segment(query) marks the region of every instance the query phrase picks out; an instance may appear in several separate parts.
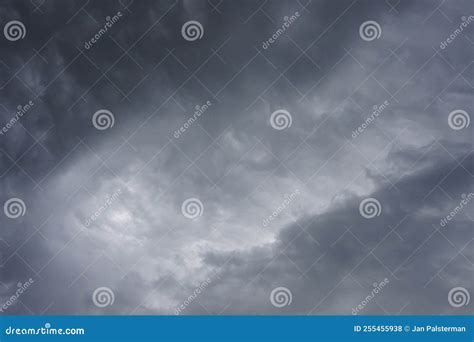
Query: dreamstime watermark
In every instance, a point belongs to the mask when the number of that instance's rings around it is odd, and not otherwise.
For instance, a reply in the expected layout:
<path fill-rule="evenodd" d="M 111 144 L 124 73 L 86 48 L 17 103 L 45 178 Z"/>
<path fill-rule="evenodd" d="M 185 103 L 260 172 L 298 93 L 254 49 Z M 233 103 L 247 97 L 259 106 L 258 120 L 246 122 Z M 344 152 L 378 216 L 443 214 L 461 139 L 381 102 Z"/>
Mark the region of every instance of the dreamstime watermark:
<path fill-rule="evenodd" d="M 292 193 L 284 195 L 284 199 L 276 209 L 267 218 L 263 219 L 262 224 L 263 227 L 267 227 L 271 221 L 272 221 L 278 217 L 294 200 L 300 193 L 300 189 L 295 189 Z"/>
<path fill-rule="evenodd" d="M 468 305 L 470 301 L 470 294 L 468 290 L 466 288 L 462 287 L 455 287 L 450 290 L 448 294 L 448 301 L 451 306 L 457 308 Z"/>
<path fill-rule="evenodd" d="M 94 127 L 99 130 L 105 130 L 113 127 L 115 123 L 115 118 L 113 113 L 108 110 L 104 109 L 102 109 L 95 112 L 92 118 L 92 122 Z"/>
<path fill-rule="evenodd" d="M 182 36 L 185 40 L 190 41 L 194 41 L 202 38 L 204 33 L 204 31 L 203 27 L 201 23 L 197 21 L 192 20 L 185 23 L 184 23 L 181 30 Z"/>
<path fill-rule="evenodd" d="M 105 201 L 103 203 L 91 216 L 87 217 L 87 218 L 84 224 L 85 227 L 88 227 L 100 217 L 115 201 L 119 198 L 122 193 L 122 189 L 118 189 L 111 195 L 107 194 L 106 197 Z"/>
<path fill-rule="evenodd" d="M 359 211 L 362 217 L 369 219 L 375 218 L 375 217 L 380 215 L 382 211 L 382 208 L 381 204 L 377 199 L 373 198 L 367 198 L 363 200 L 362 200 L 359 206 Z"/>
<path fill-rule="evenodd" d="M 21 21 L 15 20 L 8 22 L 4 27 L 4 35 L 7 40 L 12 41 L 17 41 L 24 38 L 26 35 L 26 29 L 24 25 Z"/>
<path fill-rule="evenodd" d="M 174 314 L 176 315 L 180 315 L 182 311 L 186 309 L 209 285 L 214 281 L 211 277 L 208 277 L 203 281 L 194 289 L 192 294 L 187 297 L 183 302 L 174 309 Z M 215 278 L 220 279 L 220 276 L 216 275 Z"/>
<path fill-rule="evenodd" d="M 467 28 L 472 21 L 474 21 L 474 16 L 470 15 L 472 16 L 467 17 L 463 16 L 461 19 L 462 21 L 458 26 L 445 40 L 440 43 L 440 48 L 444 50 L 450 44 L 463 32 L 465 28 Z"/>
<path fill-rule="evenodd" d="M 112 289 L 111 289 L 107 287 L 100 287 L 96 289 L 95 289 L 92 295 L 92 300 L 95 306 L 102 308 L 113 305 L 113 304 L 115 300 L 115 295 Z"/>
<path fill-rule="evenodd" d="M 3 135 L 7 133 L 20 119 L 24 115 L 34 106 L 34 102 L 30 100 L 29 102 L 24 105 L 19 105 L 17 106 L 17 110 L 13 117 L 4 125 L 0 131 L 0 135 Z"/>
<path fill-rule="evenodd" d="M 18 198 L 9 198 L 4 204 L 4 213 L 8 218 L 13 219 L 19 218 L 20 216 L 24 216 L 26 212 L 26 205 L 24 201 L 22 199 Z"/>
<path fill-rule="evenodd" d="M 367 306 L 369 302 L 373 300 L 375 297 L 389 282 L 388 278 L 385 278 L 384 280 L 378 283 L 376 281 L 373 285 L 373 288 L 371 292 L 366 298 L 362 300 L 360 304 L 359 304 L 354 308 L 352 308 L 352 315 L 356 315 Z"/>
<path fill-rule="evenodd" d="M 470 117 L 468 113 L 464 110 L 458 109 L 450 112 L 448 116 L 448 124 L 452 130 L 461 130 L 466 128 L 469 127 L 470 123 Z"/>
<path fill-rule="evenodd" d="M 264 49 L 268 49 L 268 47 L 272 44 L 276 42 L 280 36 L 284 34 L 287 29 L 300 17 L 300 14 L 297 10 L 293 15 L 284 17 L 284 22 L 271 37 L 262 43 L 262 48 Z"/>
<path fill-rule="evenodd" d="M 8 335 L 85 335 L 85 328 L 53 328 L 50 323 L 44 323 L 44 327 L 36 328 L 18 328 L 10 326 L 7 328 L 5 328 L 5 334 Z"/>
<path fill-rule="evenodd" d="M 371 115 L 366 118 L 364 122 L 353 131 L 352 132 L 352 138 L 354 139 L 360 135 L 372 122 L 376 120 L 377 117 L 385 111 L 385 110 L 390 104 L 386 99 L 382 104 L 378 105 L 374 105 L 373 108 Z"/>
<path fill-rule="evenodd" d="M 277 308 L 280 308 L 291 305 L 293 298 L 292 292 L 286 287 L 277 287 L 272 290 L 270 294 L 270 301 L 273 306 Z"/>
<path fill-rule="evenodd" d="M 106 21 L 102 28 L 88 41 L 84 43 L 84 47 L 87 51 L 88 50 L 104 36 L 113 25 L 118 22 L 123 15 L 119 10 L 116 14 L 111 17 L 109 16 L 106 17 Z"/>
<path fill-rule="evenodd" d="M 286 110 L 282 109 L 280 109 L 273 112 L 270 117 L 270 125 L 276 130 L 283 130 L 288 128 L 291 127 L 292 123 L 292 117 L 290 113 Z"/>
<path fill-rule="evenodd" d="M 18 283 L 17 286 L 18 287 L 14 294 L 9 297 L 0 308 L 0 313 L 4 312 L 5 311 L 11 306 L 15 304 L 23 293 L 34 283 L 34 279 L 30 278 L 24 283 Z"/>
<path fill-rule="evenodd" d="M 204 208 L 203 203 L 197 198 L 187 198 L 182 204 L 181 209 L 183 216 L 184 216 L 189 219 L 196 219 L 201 216 L 202 216 Z"/>
<path fill-rule="evenodd" d="M 372 41 L 380 38 L 382 31 L 381 26 L 375 21 L 369 20 L 371 21 L 366 21 L 360 25 L 359 30 L 359 34 L 362 39 L 366 41 Z"/>
<path fill-rule="evenodd" d="M 474 193 L 470 193 L 468 194 L 463 194 L 461 195 L 462 199 L 456 207 L 452 209 L 450 213 L 445 217 L 443 217 L 440 221 L 440 225 L 441 227 L 445 227 L 448 223 L 450 221 L 461 211 L 465 208 L 474 197 Z"/>
<path fill-rule="evenodd" d="M 185 133 L 186 130 L 191 127 L 194 122 L 203 114 L 205 113 L 212 104 L 209 100 L 201 106 L 197 105 L 194 107 L 195 111 L 191 117 L 177 130 L 174 131 L 174 138 L 179 139 L 182 134 Z"/>

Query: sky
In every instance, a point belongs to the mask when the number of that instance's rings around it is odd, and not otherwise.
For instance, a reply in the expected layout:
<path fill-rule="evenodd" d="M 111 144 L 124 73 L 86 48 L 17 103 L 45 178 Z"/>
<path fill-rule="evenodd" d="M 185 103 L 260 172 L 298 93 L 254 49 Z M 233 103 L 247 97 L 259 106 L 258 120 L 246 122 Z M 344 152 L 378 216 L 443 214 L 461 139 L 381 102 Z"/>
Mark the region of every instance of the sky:
<path fill-rule="evenodd" d="M 471 0 L 411 1 L 342 0 L 284 1 L 271 0 L 115 1 L 6 0 L 0 7 L 0 196 L 0 310 L 2 315 L 229 315 L 464 315 L 473 313 L 474 276 L 473 191 L 474 162 L 472 125 L 474 85 L 474 8 Z"/>

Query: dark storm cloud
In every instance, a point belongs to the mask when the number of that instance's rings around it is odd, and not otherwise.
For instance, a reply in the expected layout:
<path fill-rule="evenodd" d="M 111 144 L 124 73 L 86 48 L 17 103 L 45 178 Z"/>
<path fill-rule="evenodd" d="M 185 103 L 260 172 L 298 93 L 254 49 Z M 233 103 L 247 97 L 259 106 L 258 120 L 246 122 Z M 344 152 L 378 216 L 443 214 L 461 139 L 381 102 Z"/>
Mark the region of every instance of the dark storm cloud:
<path fill-rule="evenodd" d="M 430 1 L 403 1 L 396 4 L 370 1 L 267 1 L 226 1 L 218 3 L 202 1 L 105 1 L 98 3 L 49 0 L 36 9 L 34 2 L 9 1 L 1 7 L 5 21 L 22 19 L 27 29 L 26 39 L 15 42 L 0 39 L 1 125 L 11 120 L 18 105 L 34 101 L 34 106 L 2 137 L 0 166 L 2 203 L 13 196 L 25 199 L 28 214 L 14 221 L 1 215 L 1 298 L 8 299 L 17 284 L 34 277 L 35 283 L 7 313 L 90 314 L 174 314 L 180 305 L 184 314 L 349 314 L 370 292 L 374 283 L 389 279 L 389 284 L 360 314 L 468 313 L 471 306 L 454 310 L 447 301 L 448 290 L 460 285 L 472 292 L 472 206 L 465 209 L 448 227 L 439 228 L 439 222 L 472 188 L 472 127 L 457 131 L 448 126 L 448 114 L 457 108 L 472 112 L 473 76 L 473 32 L 470 26 L 446 49 L 438 52 L 440 43 L 470 14 L 469 1 L 446 1 L 441 7 Z M 368 221 L 357 211 L 361 199 L 375 196 L 384 207 L 380 216 Z M 205 207 L 201 218 L 191 221 L 181 214 L 181 203 L 190 197 L 198 197 Z M 269 301 L 270 292 L 280 285 L 292 290 L 293 304 L 278 310 Z M 181 27 L 187 20 L 198 20 L 204 27 L 203 39 L 190 43 L 181 37 Z M 109 109 L 115 116 L 114 128 L 99 132 L 92 124 L 92 115 L 99 109 Z M 359 24 L 372 19 L 381 24 L 381 38 L 367 43 L 359 37 Z M 274 130 L 269 122 L 272 111 L 285 108 L 292 114 L 292 126 L 282 131 Z M 104 286 L 114 290 L 114 305 L 99 309 L 91 300 L 94 290 Z M 107 17 L 121 11 L 122 17 L 88 49 L 83 45 L 102 29 Z M 301 16 L 267 49 L 262 46 L 296 10 Z M 212 105 L 176 139 L 173 133 L 186 123 L 196 107 L 209 101 Z M 378 105 L 387 102 L 386 108 L 355 138 L 351 137 Z M 299 193 L 266 228 L 263 223 L 297 189 Z M 102 207 L 93 223 L 86 223 Z"/>
<path fill-rule="evenodd" d="M 453 162 L 426 169 L 397 183 L 397 188 L 383 187 L 370 195 L 382 203 L 382 215 L 372 221 L 363 218 L 359 213 L 360 198 L 353 198 L 327 213 L 299 222 L 284 229 L 273 245 L 237 255 L 208 254 L 206 260 L 209 266 L 221 268 L 221 277 L 230 281 L 221 281 L 199 301 L 209 308 L 222 303 L 228 305 L 223 313 L 259 312 L 263 306 L 271 312 L 268 287 L 287 286 L 294 293 L 294 304 L 280 313 L 347 314 L 369 294 L 372 284 L 388 277 L 390 285 L 376 300 L 389 313 L 394 314 L 403 309 L 403 313 L 428 314 L 433 312 L 448 313 L 446 296 L 435 296 L 452 288 L 459 279 L 440 277 L 438 272 L 448 260 L 460 266 L 458 276 L 466 287 L 472 286 L 468 270 L 472 267 L 471 219 L 466 216 L 444 228 L 440 226 L 440 219 L 459 203 L 462 193 L 472 192 L 473 155 L 462 156 L 462 163 Z M 372 304 L 363 313 L 380 313 L 380 308 Z M 452 173 L 457 174 L 456 178 L 439 184 L 439 180 Z M 443 193 L 445 187 L 449 188 L 453 199 Z M 426 244 L 425 248 L 417 248 Z M 466 308 L 465 313 L 471 312 Z"/>

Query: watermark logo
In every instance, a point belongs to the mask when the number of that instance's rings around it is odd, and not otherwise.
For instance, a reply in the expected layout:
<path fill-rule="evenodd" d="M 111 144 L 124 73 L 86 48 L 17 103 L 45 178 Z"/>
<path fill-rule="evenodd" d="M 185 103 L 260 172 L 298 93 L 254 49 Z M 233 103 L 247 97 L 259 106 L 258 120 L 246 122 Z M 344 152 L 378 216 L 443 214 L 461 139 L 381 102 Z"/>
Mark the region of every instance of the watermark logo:
<path fill-rule="evenodd" d="M 4 125 L 0 131 L 0 135 L 3 135 L 7 133 L 20 119 L 24 115 L 34 106 L 34 102 L 30 100 L 27 104 L 23 105 L 19 105 L 17 106 L 17 110 L 13 117 Z"/>
<path fill-rule="evenodd" d="M 16 303 L 20 297 L 34 282 L 35 281 L 31 278 L 24 283 L 19 282 L 17 285 L 17 288 L 14 294 L 9 297 L 6 301 L 0 308 L 0 312 L 3 312 Z"/>
<path fill-rule="evenodd" d="M 119 10 L 116 14 L 111 17 L 109 16 L 106 17 L 106 21 L 102 28 L 88 41 L 84 43 L 84 48 L 88 50 L 97 42 L 101 39 L 102 35 L 103 37 L 113 25 L 118 22 L 123 15 Z"/>
<path fill-rule="evenodd" d="M 381 114 L 385 111 L 385 110 L 390 104 L 387 100 L 382 103 L 382 104 L 378 105 L 374 105 L 373 108 L 371 115 L 367 117 L 365 121 L 352 132 L 352 138 L 354 139 L 359 136 L 362 132 L 364 132 L 367 127 Z"/>
<path fill-rule="evenodd" d="M 174 314 L 176 315 L 180 315 L 181 311 L 185 310 L 212 282 L 212 278 L 208 277 L 195 288 L 192 294 L 185 299 L 179 306 L 174 309 Z M 217 276 L 218 280 L 219 279 L 221 277 Z"/>
<path fill-rule="evenodd" d="M 448 294 L 448 301 L 451 306 L 457 308 L 468 305 L 470 301 L 470 295 L 467 289 L 463 287 L 455 287 L 450 290 Z"/>
<path fill-rule="evenodd" d="M 296 189 L 295 191 L 289 194 L 285 194 L 283 202 L 272 212 L 272 214 L 267 217 L 268 218 L 263 219 L 262 224 L 263 227 L 267 227 L 271 221 L 272 221 L 278 217 L 295 199 L 300 193 L 300 189 Z"/>
<path fill-rule="evenodd" d="M 4 35 L 7 40 L 12 41 L 17 41 L 24 38 L 26 34 L 26 29 L 23 23 L 19 21 L 15 20 L 8 22 L 4 27 Z"/>
<path fill-rule="evenodd" d="M 188 41 L 195 41 L 202 38 L 204 33 L 204 31 L 203 27 L 200 22 L 192 20 L 183 24 L 181 31 L 183 38 Z"/>
<path fill-rule="evenodd" d="M 271 291 L 270 297 L 270 301 L 273 306 L 279 308 L 286 307 L 284 306 L 289 306 L 292 302 L 292 297 L 293 299 L 292 293 L 288 288 L 284 287 L 277 287 Z"/>
<path fill-rule="evenodd" d="M 13 326 L 9 326 L 5 330 L 5 335 L 23 336 L 32 335 L 30 336 L 53 335 L 55 336 L 60 335 L 85 335 L 85 329 L 81 328 L 55 328 L 49 323 L 45 323 L 44 326 L 37 328 L 23 328 L 25 327 L 20 328 Z"/>
<path fill-rule="evenodd" d="M 360 304 L 359 304 L 354 308 L 352 308 L 352 315 L 356 315 L 367 306 L 370 301 L 374 299 L 377 294 L 381 292 L 381 291 L 389 282 L 389 281 L 386 277 L 384 280 L 378 283 L 377 282 L 373 283 L 373 288 L 370 293 L 366 298 L 362 300 Z"/>
<path fill-rule="evenodd" d="M 283 130 L 288 128 L 291 127 L 292 123 L 292 116 L 287 110 L 281 109 L 275 111 L 271 114 L 270 121 L 271 126 L 276 130 Z"/>
<path fill-rule="evenodd" d="M 360 37 L 364 40 L 367 41 L 372 41 L 380 38 L 382 31 L 381 26 L 375 21 L 370 20 L 372 21 L 366 21 L 360 25 L 359 32 Z"/>
<path fill-rule="evenodd" d="M 189 118 L 179 129 L 174 132 L 174 138 L 179 139 L 182 134 L 189 128 L 190 128 L 195 121 L 203 114 L 205 113 L 212 104 L 211 101 L 207 101 L 206 103 L 201 106 L 197 105 L 195 107 L 195 111 L 193 115 L 194 116 L 189 117 Z"/>
<path fill-rule="evenodd" d="M 99 287 L 94 291 L 92 296 L 92 300 L 95 306 L 102 308 L 113 305 L 115 298 L 114 292 L 110 288 L 106 287 Z"/>
<path fill-rule="evenodd" d="M 122 193 L 122 189 L 118 189 L 111 195 L 106 194 L 106 198 L 102 205 L 94 212 L 94 214 L 88 217 L 87 218 L 84 224 L 85 227 L 88 227 L 100 217 L 115 201 L 119 198 Z"/>
<path fill-rule="evenodd" d="M 469 127 L 470 123 L 470 118 L 469 114 L 465 111 L 460 109 L 458 109 L 449 113 L 448 118 L 448 123 L 451 129 L 456 130 L 460 130 Z"/>
<path fill-rule="evenodd" d="M 297 10 L 294 14 L 289 17 L 287 16 L 284 17 L 284 23 L 275 32 L 271 37 L 262 43 L 262 48 L 264 49 L 268 49 L 268 48 L 271 44 L 275 43 L 278 38 L 283 35 L 283 34 L 300 16 L 300 14 Z"/>
<path fill-rule="evenodd" d="M 187 218 L 191 219 L 195 219 L 201 216 L 202 216 L 203 212 L 204 209 L 203 204 L 198 198 L 187 198 L 182 204 L 181 210 L 183 215 Z"/>
<path fill-rule="evenodd" d="M 371 219 L 381 214 L 382 208 L 381 204 L 377 199 L 373 198 L 367 198 L 362 201 L 361 202 L 359 206 L 359 211 L 362 217 L 369 219 Z"/>
<path fill-rule="evenodd" d="M 464 208 L 465 208 L 474 197 L 474 193 L 470 193 L 468 194 L 463 194 L 461 195 L 462 199 L 456 207 L 452 209 L 452 211 L 447 216 L 442 218 L 440 221 L 440 225 L 441 227 L 445 227 L 448 223 L 450 221 Z"/>
<path fill-rule="evenodd" d="M 94 113 L 92 120 L 93 125 L 96 129 L 101 130 L 105 130 L 113 127 L 115 122 L 115 118 L 113 114 L 113 113 L 108 110 L 104 109 L 101 109 Z"/>
<path fill-rule="evenodd" d="M 440 43 L 440 48 L 444 50 L 450 44 L 463 32 L 465 28 L 467 28 L 472 21 L 474 21 L 474 16 L 471 16 L 467 17 L 463 16 L 461 19 L 462 21 L 458 26 L 445 40 Z"/>
<path fill-rule="evenodd" d="M 22 199 L 18 198 L 11 198 L 5 202 L 4 205 L 4 212 L 7 217 L 13 219 L 19 218 L 20 216 L 24 216 L 26 212 L 26 207 L 25 203 Z"/>

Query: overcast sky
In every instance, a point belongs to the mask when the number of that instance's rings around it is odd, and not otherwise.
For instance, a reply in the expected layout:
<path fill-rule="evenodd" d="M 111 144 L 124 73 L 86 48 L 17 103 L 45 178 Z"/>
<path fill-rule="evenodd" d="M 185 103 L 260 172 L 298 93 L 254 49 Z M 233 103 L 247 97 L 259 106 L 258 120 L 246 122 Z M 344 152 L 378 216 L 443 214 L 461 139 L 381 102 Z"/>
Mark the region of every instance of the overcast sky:
<path fill-rule="evenodd" d="M 204 1 L 20 1 L 8 0 L 1 4 L 0 69 L 0 210 L 0 304 L 6 303 L 30 277 L 33 283 L 14 301 L 6 306 L 1 314 L 252 314 L 350 315 L 356 314 L 473 314 L 473 303 L 467 300 L 474 294 L 473 187 L 474 164 L 472 127 L 474 84 L 474 8 L 472 0 L 328 1 Z M 457 306 L 451 290 L 458 288 L 462 304 Z M 17 200 L 19 215 L 7 203 L 12 198 Z M 12 24 L 17 32 L 6 30 Z"/>

